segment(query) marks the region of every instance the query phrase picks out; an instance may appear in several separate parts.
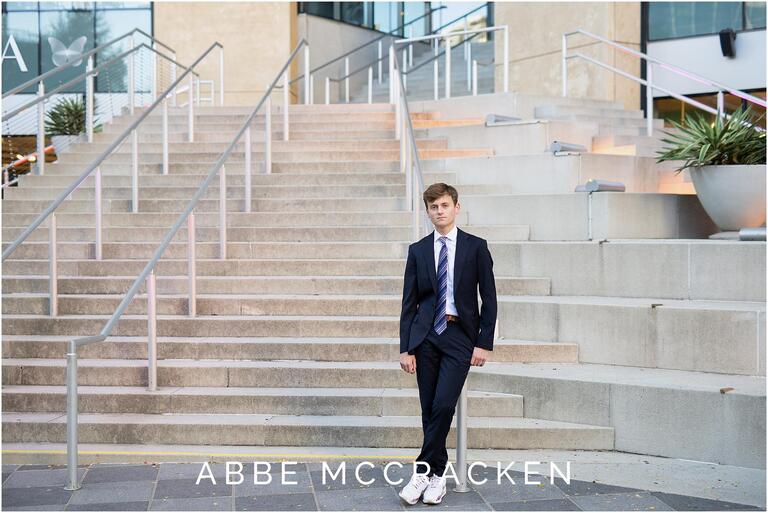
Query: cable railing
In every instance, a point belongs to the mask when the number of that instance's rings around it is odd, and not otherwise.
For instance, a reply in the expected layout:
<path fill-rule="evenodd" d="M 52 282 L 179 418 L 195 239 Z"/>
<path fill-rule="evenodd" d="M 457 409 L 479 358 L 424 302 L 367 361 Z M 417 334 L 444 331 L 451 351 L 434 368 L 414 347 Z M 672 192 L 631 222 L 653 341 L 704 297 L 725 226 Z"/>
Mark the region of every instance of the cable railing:
<path fill-rule="evenodd" d="M 227 188 L 225 163 L 241 139 L 244 138 L 245 168 L 245 211 L 250 212 L 251 194 L 251 123 L 261 108 L 265 106 L 265 173 L 269 173 L 271 165 L 271 94 L 281 77 L 287 82 L 289 66 L 302 48 L 307 48 L 307 42 L 303 39 L 296 47 L 263 96 L 225 150 L 220 156 L 197 191 L 166 235 L 141 273 L 135 280 L 114 312 L 98 335 L 77 338 L 70 341 L 67 356 L 67 467 L 68 483 L 65 489 L 74 490 L 80 488 L 77 476 L 77 414 L 77 349 L 82 346 L 106 340 L 120 318 L 133 300 L 142 284 L 146 283 L 147 298 L 148 344 L 148 390 L 157 390 L 157 308 L 156 265 L 186 220 L 188 237 L 189 317 L 196 316 L 195 220 L 194 210 L 215 176 L 219 174 L 219 257 L 226 260 L 226 236 Z M 216 43 L 199 58 L 192 67 L 201 61 L 218 43 Z"/>
<path fill-rule="evenodd" d="M 646 135 L 653 136 L 653 91 L 658 90 L 674 98 L 718 117 L 727 119 L 731 116 L 725 112 L 724 93 L 727 92 L 750 103 L 766 108 L 766 101 L 750 94 L 706 78 L 677 66 L 671 64 L 587 31 L 580 29 L 562 34 L 561 64 L 562 76 L 562 97 L 568 97 L 567 65 L 569 59 L 580 58 L 635 82 L 646 86 Z M 611 46 L 623 52 L 646 61 L 647 66 L 646 79 L 640 78 L 620 69 L 578 52 L 568 54 L 568 36 L 580 34 Z M 717 90 L 717 107 L 715 108 L 654 83 L 654 64 L 660 68 Z"/>

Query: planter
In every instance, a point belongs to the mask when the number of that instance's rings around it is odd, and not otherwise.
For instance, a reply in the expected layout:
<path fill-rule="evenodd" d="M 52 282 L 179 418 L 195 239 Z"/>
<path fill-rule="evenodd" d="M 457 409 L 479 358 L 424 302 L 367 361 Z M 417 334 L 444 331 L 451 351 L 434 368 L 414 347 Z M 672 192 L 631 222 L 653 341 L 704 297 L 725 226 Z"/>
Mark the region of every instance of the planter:
<path fill-rule="evenodd" d="M 764 226 L 766 219 L 766 164 L 757 165 L 725 165 L 694 167 L 689 169 L 697 195 L 704 209 L 718 227 L 723 231 L 737 231 L 743 228 Z"/>

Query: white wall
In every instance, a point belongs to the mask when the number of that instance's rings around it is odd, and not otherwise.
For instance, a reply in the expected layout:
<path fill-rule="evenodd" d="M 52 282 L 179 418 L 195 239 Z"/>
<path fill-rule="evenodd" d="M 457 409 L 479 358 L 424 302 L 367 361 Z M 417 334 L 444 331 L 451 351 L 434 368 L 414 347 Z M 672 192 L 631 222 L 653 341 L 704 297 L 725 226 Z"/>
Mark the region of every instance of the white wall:
<path fill-rule="evenodd" d="M 730 87 L 738 89 L 766 88 L 766 30 L 738 33 L 735 42 L 735 58 L 722 57 L 718 35 L 713 35 L 647 43 L 647 53 L 654 57 Z M 654 82 L 677 93 L 690 94 L 713 92 L 712 87 L 685 78 L 654 65 L 653 74 Z M 667 94 L 656 90 L 653 96 L 668 96 Z"/>

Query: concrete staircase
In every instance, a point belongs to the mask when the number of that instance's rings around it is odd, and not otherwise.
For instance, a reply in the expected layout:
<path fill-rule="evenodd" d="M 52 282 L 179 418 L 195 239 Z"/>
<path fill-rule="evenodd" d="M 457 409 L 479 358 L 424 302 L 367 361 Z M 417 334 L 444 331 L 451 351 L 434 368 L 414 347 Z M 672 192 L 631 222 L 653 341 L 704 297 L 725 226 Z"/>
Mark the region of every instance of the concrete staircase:
<path fill-rule="evenodd" d="M 244 193 L 242 145 L 228 162 L 228 259 L 217 260 L 218 186 L 211 187 L 197 209 L 197 317 L 187 317 L 185 230 L 175 239 L 158 268 L 159 392 L 146 392 L 146 296 L 143 288 L 106 342 L 82 348 L 79 364 L 81 443 L 418 447 L 422 438 L 416 379 L 399 370 L 397 341 L 403 261 L 408 246 L 410 213 L 404 211 L 405 179 L 398 171 L 398 147 L 393 135 L 394 114 L 390 105 L 291 107 L 291 142 L 280 141 L 282 116 L 276 113 L 273 175 L 254 174 L 252 213 L 242 213 Z M 159 117 L 153 115 L 141 130 L 140 213 L 130 213 L 130 147 L 123 147 L 104 164 L 104 261 L 92 260 L 94 183 L 90 177 L 59 210 L 59 316 L 47 316 L 47 227 L 40 227 L 5 264 L 3 275 L 3 431 L 5 444 L 59 442 L 65 440 L 65 352 L 68 339 L 98 332 L 244 118 L 246 108 L 201 108 L 195 120 L 196 143 L 184 143 L 185 112 L 173 112 L 170 175 L 160 175 Z M 470 391 L 471 445 L 480 448 L 535 448 L 612 449 L 612 427 L 525 417 L 520 394 Z M 96 136 L 95 143 L 77 145 L 42 177 L 28 176 L 4 198 L 3 241 L 11 241 L 131 120 L 125 115 Z M 574 344 L 533 340 L 498 340 L 494 359 L 509 362 L 577 362 L 579 348 Z M 486 148 L 449 149 L 445 138 L 418 139 L 423 162 L 494 154 Z M 547 278 L 496 275 L 500 295 L 550 294 Z M 471 225 L 465 212 L 460 220 L 466 230 L 497 242 L 529 239 L 527 225 L 491 226 Z M 417 114 L 414 119 L 420 131 L 442 124 L 433 115 Z M 480 184 L 461 191 L 480 195 L 512 189 Z M 424 179 L 455 181 L 455 172 L 433 172 Z M 263 160 L 263 143 L 253 144 L 253 163 Z M 256 117 L 253 128 L 263 131 L 264 117 Z"/>
<path fill-rule="evenodd" d="M 765 243 L 707 240 L 716 230 L 692 193 L 671 191 L 687 180 L 646 154 L 607 151 L 644 134 L 645 121 L 616 103 L 511 93 L 411 103 L 426 182 L 447 181 L 460 189 L 460 227 L 490 240 L 499 298 L 499 337 L 490 363 L 469 373 L 470 448 L 606 449 L 763 468 L 765 455 Z M 390 105 L 291 106 L 291 142 L 281 142 L 282 116 L 275 112 L 273 174 L 259 175 L 263 146 L 254 141 L 253 213 L 244 213 L 242 145 L 228 162 L 228 259 L 217 259 L 218 189 L 213 184 L 197 209 L 198 317 L 186 316 L 186 232 L 182 229 L 158 267 L 159 392 L 146 392 L 146 300 L 143 289 L 106 342 L 83 348 L 80 354 L 81 442 L 99 444 L 106 453 L 111 444 L 383 447 L 416 448 L 422 441 L 415 377 L 399 371 L 397 334 L 403 266 L 410 235 Z M 89 179 L 59 209 L 59 317 L 47 317 L 47 233 L 44 225 L 5 262 L 3 274 L 3 448 L 26 449 L 64 442 L 64 356 L 69 338 L 97 334 L 248 112 L 246 108 L 219 107 L 198 109 L 194 143 L 185 143 L 185 111 L 173 112 L 170 175 L 161 175 L 158 116 L 141 131 L 140 213 L 130 213 L 129 148 L 123 148 L 104 165 L 104 261 L 93 261 L 93 180 Z M 17 235 L 130 120 L 125 117 L 106 128 L 93 144 L 76 146 L 42 177 L 27 176 L 4 199 L 3 243 Z M 628 184 L 626 193 L 573 193 L 574 187 L 590 178 L 615 179 Z M 546 151 L 553 140 L 582 142 L 589 151 L 556 155 Z M 522 121 L 499 128 L 483 125 L 488 112 L 520 117 Z M 264 117 L 255 118 L 253 128 L 263 131 Z"/>

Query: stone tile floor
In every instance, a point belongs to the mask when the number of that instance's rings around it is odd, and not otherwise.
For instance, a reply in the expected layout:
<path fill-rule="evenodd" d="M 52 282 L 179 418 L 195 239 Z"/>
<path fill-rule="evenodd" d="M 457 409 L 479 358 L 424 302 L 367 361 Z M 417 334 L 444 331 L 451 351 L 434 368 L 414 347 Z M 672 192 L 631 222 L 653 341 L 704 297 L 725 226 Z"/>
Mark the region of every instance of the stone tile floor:
<path fill-rule="evenodd" d="M 347 464 L 344 481 L 339 474 L 334 481 L 328 474 L 324 483 L 321 463 L 314 462 L 289 465 L 286 470 L 296 472 L 285 477 L 297 484 L 282 485 L 280 463 L 273 464 L 270 471 L 272 483 L 255 485 L 253 465 L 245 465 L 242 484 L 225 484 L 225 464 L 212 464 L 211 468 L 216 484 L 207 479 L 195 484 L 202 465 L 194 463 L 121 464 L 86 464 L 79 467 L 81 490 L 65 491 L 66 471 L 64 466 L 34 465 L 2 465 L 2 511 L 23 510 L 176 511 L 392 511 L 433 509 L 452 511 L 564 511 L 573 510 L 608 511 L 762 511 L 756 507 L 708 499 L 574 480 L 567 484 L 562 478 L 550 483 L 548 478 L 536 476 L 542 484 L 524 484 L 524 474 L 516 471 L 508 472 L 515 485 L 505 478 L 498 484 L 496 468 L 474 468 L 475 480 L 489 479 L 485 484 L 472 485 L 470 493 L 455 493 L 450 479 L 447 494 L 441 504 L 433 506 L 420 503 L 411 507 L 399 499 L 398 492 L 410 476 L 411 466 L 391 466 L 387 474 L 391 481 L 406 480 L 397 486 L 389 485 L 384 476 L 384 463 L 360 468 L 360 481 L 374 481 L 369 484 L 361 484 L 354 476 L 355 464 Z M 339 466 L 329 463 L 333 471 Z"/>

